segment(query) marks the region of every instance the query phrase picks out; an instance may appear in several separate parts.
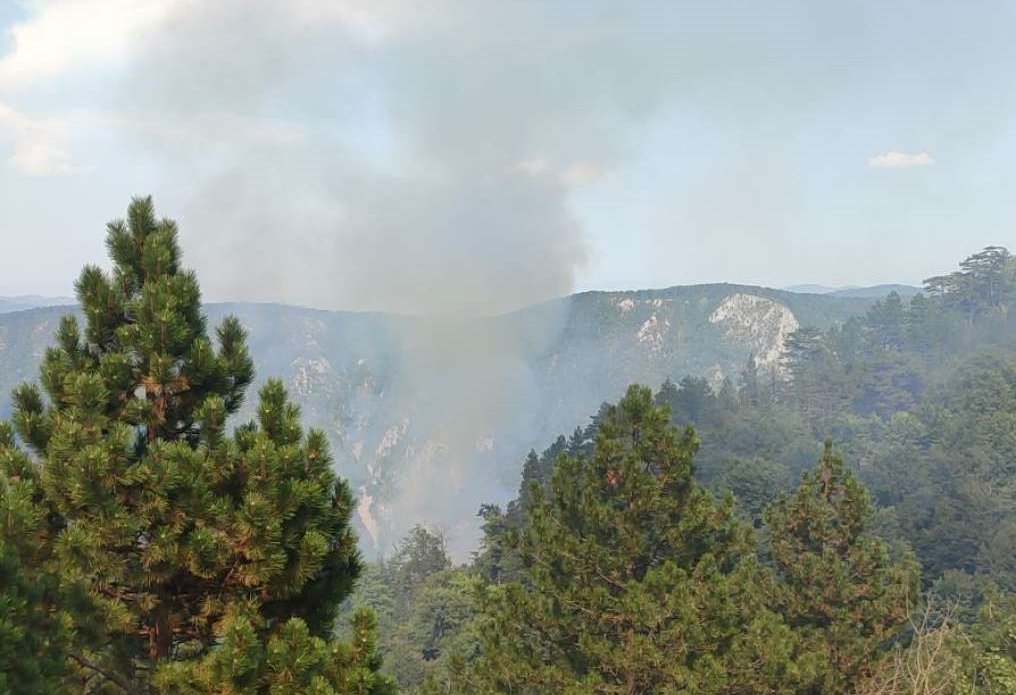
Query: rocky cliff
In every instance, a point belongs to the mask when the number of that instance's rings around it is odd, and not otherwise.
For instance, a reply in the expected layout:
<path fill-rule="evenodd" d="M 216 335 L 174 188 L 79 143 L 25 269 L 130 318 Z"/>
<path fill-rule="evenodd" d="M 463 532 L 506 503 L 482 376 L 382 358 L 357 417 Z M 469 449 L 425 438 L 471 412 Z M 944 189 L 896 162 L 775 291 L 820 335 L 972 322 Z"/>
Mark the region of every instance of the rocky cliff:
<path fill-rule="evenodd" d="M 331 439 L 337 468 L 359 494 L 358 518 L 367 550 L 385 550 L 409 523 L 421 521 L 443 525 L 458 548 L 467 548 L 475 533 L 478 502 L 504 500 L 515 491 L 522 459 L 530 447 L 543 447 L 556 435 L 582 425 L 603 401 L 616 399 L 631 381 L 653 385 L 690 374 L 708 376 L 717 387 L 727 378 L 734 382 L 751 354 L 763 370 L 779 370 L 784 339 L 801 325 L 829 326 L 865 309 L 872 300 L 800 294 L 733 285 L 707 285 L 643 291 L 583 293 L 496 318 L 456 321 L 312 310 L 280 305 L 214 304 L 206 308 L 213 323 L 229 312 L 238 315 L 247 328 L 260 379 L 274 374 L 284 378 L 308 421 L 325 430 Z M 35 377 L 35 369 L 66 307 L 37 309 L 0 315 L 0 417 L 8 410 L 7 394 L 18 381 Z M 241 418 L 252 415 L 253 396 Z"/>

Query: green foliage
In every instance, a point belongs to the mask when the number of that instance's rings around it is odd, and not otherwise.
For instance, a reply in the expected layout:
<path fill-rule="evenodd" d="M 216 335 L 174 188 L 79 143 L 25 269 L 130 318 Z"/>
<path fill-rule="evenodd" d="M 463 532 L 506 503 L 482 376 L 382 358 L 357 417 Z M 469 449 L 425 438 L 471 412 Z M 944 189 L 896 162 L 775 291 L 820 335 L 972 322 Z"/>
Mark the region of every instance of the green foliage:
<path fill-rule="evenodd" d="M 757 527 L 761 522 L 765 510 L 774 499 L 789 486 L 789 476 L 785 466 L 759 457 L 752 459 L 733 458 L 727 461 L 716 478 L 715 485 L 718 489 L 729 491 L 734 497 L 739 511 L 746 515 Z"/>
<path fill-rule="evenodd" d="M 397 680 L 406 693 L 738 693 L 991 695 L 1016 692 L 1016 517 L 1016 311 L 1016 260 L 1002 247 L 985 248 L 906 303 L 894 292 L 862 315 L 822 331 L 807 325 L 790 337 L 781 369 L 765 375 L 750 357 L 737 390 L 696 377 L 665 381 L 658 394 L 633 386 L 619 404 L 603 406 L 590 424 L 524 460 L 520 495 L 505 507 L 481 507 L 484 542 L 471 568 L 452 567 L 440 534 L 415 526 L 390 560 L 362 568 L 349 525 L 352 501 L 347 484 L 334 476 L 324 435 L 301 426 L 299 411 L 276 380 L 262 387 L 254 421 L 227 432 L 254 374 L 242 326 L 229 317 L 210 336 L 195 276 L 181 268 L 175 224 L 155 217 L 150 199 L 137 199 L 107 233 L 112 272 L 86 267 L 76 285 L 85 323 L 66 317 L 42 363 L 38 385 L 22 385 L 13 395 L 12 427 L 0 425 L 0 693 L 388 694 Z M 590 323 L 572 321 L 564 334 L 577 343 L 600 335 L 603 321 L 638 325 L 665 308 L 661 298 L 619 307 L 604 295 L 576 299 L 599 308 Z M 661 355 L 607 351 L 623 367 L 609 371 L 614 382 L 649 369 L 661 378 L 676 364 L 698 366 L 677 340 Z M 956 601 L 955 613 L 905 625 L 919 599 L 918 574 L 907 548 L 915 549 L 929 585 Z M 682 302 L 697 328 L 687 340 L 722 342 L 706 310 L 725 288 L 711 287 L 699 300 Z M 813 459 L 819 441 L 829 434 L 842 444 L 858 473 L 849 472 L 830 446 L 794 492 L 782 495 Z M 564 368 L 607 374 L 597 362 Z M 871 485 L 879 508 L 872 506 L 861 480 Z M 738 364 L 744 356 L 723 353 L 724 364 Z M 708 490 L 733 493 L 719 502 Z M 821 313 L 805 305 L 801 319 Z"/>
<path fill-rule="evenodd" d="M 431 575 L 449 568 L 451 564 L 447 551 L 443 535 L 433 532 L 418 524 L 413 526 L 399 544 L 393 557 L 384 567 L 399 600 L 403 601 L 403 609 L 410 599 L 416 587 Z"/>
<path fill-rule="evenodd" d="M 911 562 L 892 563 L 884 543 L 866 532 L 873 513 L 867 493 L 828 444 L 817 468 L 805 474 L 795 495 L 780 500 L 768 513 L 767 520 L 771 557 L 780 581 L 777 602 L 781 614 L 802 639 L 803 657 L 824 665 L 820 691 L 827 695 L 852 695 L 861 681 L 870 675 L 879 651 L 899 634 L 918 592 L 916 569 Z"/>
<path fill-rule="evenodd" d="M 1016 566 L 1011 549 L 1016 541 L 1014 470 L 1016 419 L 1016 312 L 1009 311 L 1016 295 L 1009 270 L 1013 261 L 1004 249 L 992 248 L 963 262 L 955 278 L 931 295 L 917 295 L 907 303 L 893 293 L 864 314 L 826 332 L 803 328 L 791 337 L 784 363 L 787 371 L 774 400 L 766 398 L 752 363 L 745 371 L 737 404 L 722 403 L 718 393 L 702 395 L 701 385 L 685 379 L 680 386 L 665 384 L 658 397 L 669 403 L 706 402 L 708 415 L 695 423 L 704 443 L 698 459 L 698 478 L 716 492 L 732 491 L 746 515 L 757 521 L 760 511 L 801 472 L 826 436 L 835 440 L 882 507 L 878 527 L 896 547 L 904 543 L 915 549 L 928 584 L 954 570 L 1012 591 L 1016 586 Z"/>
<path fill-rule="evenodd" d="M 587 692 L 850 693 L 872 682 L 879 666 L 905 634 L 908 612 L 919 597 L 916 566 L 907 556 L 893 561 L 887 545 L 870 534 L 875 512 L 861 483 L 828 447 L 817 468 L 806 473 L 798 490 L 769 510 L 759 557 L 749 532 L 735 520 L 730 503 L 718 504 L 693 480 L 691 461 L 698 444 L 690 430 L 682 435 L 669 424 L 666 407 L 655 406 L 647 390 L 634 387 L 620 404 L 602 409 L 591 431 L 596 443 L 590 453 L 571 453 L 563 439 L 556 442 L 557 464 L 547 467 L 533 454 L 526 467 L 542 474 L 529 476 L 527 505 L 510 504 L 514 516 L 486 508 L 484 550 L 475 564 L 487 581 L 474 590 L 478 612 L 463 628 L 481 640 L 448 661 L 451 678 L 433 692 Z M 753 499 L 758 524 L 766 495 L 777 495 L 786 469 L 760 459 L 736 461 L 717 477 L 738 486 L 746 499 L 768 471 L 772 484 Z M 675 386 L 655 398 L 664 402 L 686 386 Z M 721 432 L 733 422 L 721 417 L 712 420 Z"/>
<path fill-rule="evenodd" d="M 379 652 L 383 658 L 386 671 L 391 672 L 392 661 L 388 658 L 391 636 L 403 618 L 400 614 L 396 600 L 396 592 L 383 562 L 372 562 L 364 565 L 363 570 L 356 580 L 353 592 L 341 604 L 336 626 L 339 637 L 347 638 L 352 635 L 352 618 L 359 609 L 369 609 L 375 617 L 378 630 Z"/>
<path fill-rule="evenodd" d="M 698 444 L 691 430 L 681 434 L 669 426 L 667 408 L 654 405 L 650 390 L 634 386 L 617 406 L 610 406 L 599 420 L 595 448 L 590 456 L 561 456 L 546 491 L 533 485 L 531 507 L 521 528 L 512 534 L 512 544 L 526 568 L 526 580 L 490 586 L 480 591 L 482 655 L 462 665 L 452 684 L 459 692 L 578 693 L 778 692 L 782 684 L 803 674 L 787 658 L 793 649 L 793 635 L 762 602 L 759 588 L 765 577 L 753 559 L 750 533 L 737 521 L 729 503 L 718 503 L 692 479 L 692 458 Z"/>
<path fill-rule="evenodd" d="M 200 659 L 173 662 L 160 668 L 153 679 L 153 692 L 165 695 L 210 695 L 222 693 L 286 693 L 316 695 L 394 695 L 395 689 L 391 682 L 379 675 L 380 662 L 376 654 L 374 617 L 369 610 L 358 610 L 352 619 L 351 634 L 349 641 L 337 641 L 315 636 L 303 618 L 291 618 L 272 630 L 266 641 L 263 637 L 265 625 L 255 606 L 232 605 L 218 627 L 216 648 Z"/>
<path fill-rule="evenodd" d="M 126 220 L 110 223 L 107 237 L 112 273 L 86 266 L 76 287 L 86 321 L 83 330 L 72 317 L 62 321 L 55 346 L 47 351 L 40 373 L 42 389 L 28 384 L 14 392 L 16 432 L 38 458 L 29 462 L 9 437 L 0 446 L 8 480 L 30 473 L 38 485 L 38 515 L 43 545 L 33 571 L 84 598 L 67 605 L 75 637 L 69 656 L 76 668 L 65 686 L 71 691 L 175 692 L 180 691 L 217 693 L 380 692 L 386 682 L 377 676 L 369 618 L 361 616 L 352 645 L 329 640 L 339 602 L 348 594 L 361 566 L 349 522 L 352 500 L 347 485 L 333 474 L 324 434 L 302 429 L 298 408 L 289 401 L 280 381 L 269 381 L 261 390 L 256 420 L 227 434 L 226 419 L 238 410 L 254 371 L 239 321 L 228 317 L 209 339 L 195 276 L 181 268 L 175 224 L 155 217 L 150 198 L 133 200 Z"/>
<path fill-rule="evenodd" d="M 1016 626 L 1013 597 L 1002 598 L 994 591 L 989 596 L 977 620 L 972 624 L 965 624 L 952 606 L 940 607 L 934 594 L 929 596 L 928 603 L 912 622 L 909 643 L 894 650 L 879 665 L 874 675 L 861 686 L 858 695 L 1010 695 L 1016 692 Z"/>
<path fill-rule="evenodd" d="M 447 680 L 448 663 L 452 656 L 469 652 L 476 640 L 468 627 L 474 612 L 472 594 L 473 574 L 451 566 L 443 535 L 418 524 L 399 542 L 392 559 L 368 564 L 356 584 L 355 590 L 343 604 L 340 617 L 345 621 L 354 616 L 357 610 L 369 607 L 378 618 L 378 651 L 384 661 L 383 672 L 393 678 L 402 693 L 419 693 L 428 681 L 443 682 Z M 347 638 L 352 636 L 351 629 L 344 627 L 338 633 Z"/>
<path fill-rule="evenodd" d="M 58 587 L 53 578 L 39 571 L 39 567 L 47 560 L 46 525 L 35 482 L 35 470 L 29 461 L 13 449 L 12 433 L 4 423 L 0 423 L 0 693 L 31 695 L 54 692 L 65 675 L 70 625 L 65 611 L 47 608 L 57 597 Z"/>
<path fill-rule="evenodd" d="M 746 369 L 739 398 L 731 400 L 699 379 L 665 382 L 655 400 L 672 408 L 673 425 L 695 423 L 703 439 L 698 477 L 713 489 L 733 491 L 746 516 L 761 524 L 763 511 L 807 464 L 825 433 L 834 434 L 884 507 L 873 509 L 860 483 L 828 449 L 816 471 L 805 476 L 801 489 L 771 510 L 760 557 L 777 571 L 765 605 L 778 613 L 792 633 L 787 652 L 798 668 L 796 684 L 810 692 L 846 693 L 871 685 L 898 644 L 913 658 L 923 659 L 914 633 L 905 631 L 907 613 L 921 601 L 916 572 L 907 546 L 915 548 L 929 583 L 963 596 L 964 607 L 949 639 L 951 664 L 962 664 L 952 685 L 978 682 L 966 666 L 983 658 L 962 647 L 982 628 L 971 627 L 990 581 L 1012 588 L 1013 511 L 1016 507 L 1013 474 L 1016 399 L 1011 342 L 1016 326 L 1008 320 L 1008 299 L 989 303 L 986 285 L 975 291 L 985 307 L 973 317 L 955 307 L 952 297 L 916 295 L 908 305 L 893 294 L 862 317 L 826 332 L 804 331 L 793 337 L 786 365 L 790 379 L 772 397 L 754 369 Z M 514 689 L 524 693 L 528 678 L 551 677 L 521 664 L 552 663 L 551 651 L 532 635 L 560 635 L 560 605 L 549 601 L 526 610 L 543 588 L 522 540 L 549 500 L 557 501 L 554 480 L 568 461 L 596 457 L 572 452 L 563 437 L 541 456 L 531 453 L 523 468 L 524 488 L 504 512 L 489 505 L 482 510 L 486 537 L 476 567 L 492 585 L 480 593 L 479 633 L 504 633 L 509 615 L 527 631 L 531 651 L 500 661 L 502 682 L 490 684 L 492 660 L 517 648 L 509 641 L 488 644 L 480 661 L 459 671 L 475 691 L 504 689 L 511 675 Z M 585 655 L 560 668 L 552 688 L 580 682 L 573 663 L 590 664 Z M 553 507 L 549 517 L 560 525 L 586 514 L 577 505 Z M 562 475 L 575 490 L 586 486 L 575 463 Z M 603 409 L 585 438 L 597 437 L 601 424 L 611 421 Z M 589 641 L 587 624 L 576 619 L 567 629 Z M 968 357 L 978 347 L 991 347 L 993 357 Z M 566 567 L 567 553 L 549 566 Z M 575 536 L 595 536 L 579 525 Z M 582 546 L 583 556 L 596 556 L 588 546 Z M 558 594 L 578 600 L 551 584 Z M 487 667 L 486 680 L 476 677 Z"/>
<path fill-rule="evenodd" d="M 970 631 L 970 649 L 966 658 L 973 671 L 969 678 L 973 687 L 972 692 L 990 694 L 1003 693 L 1007 694 L 1016 693 L 1016 596 L 992 591 L 983 606 L 978 620 Z"/>
<path fill-rule="evenodd" d="M 1013 298 L 1012 292 L 1016 286 L 1012 272 L 1012 257 L 1005 247 L 991 246 L 963 261 L 960 265 L 960 270 L 947 275 L 930 278 L 924 282 L 929 294 L 943 299 L 946 306 L 961 311 L 971 318 L 997 310 Z"/>
<path fill-rule="evenodd" d="M 477 624 L 474 618 L 476 611 L 474 597 L 477 581 L 473 575 L 461 569 L 448 569 L 429 576 L 414 592 L 409 612 L 392 636 L 392 665 L 403 692 L 446 691 L 453 674 L 453 665 L 459 659 L 472 657 L 478 651 L 480 638 L 476 630 Z"/>

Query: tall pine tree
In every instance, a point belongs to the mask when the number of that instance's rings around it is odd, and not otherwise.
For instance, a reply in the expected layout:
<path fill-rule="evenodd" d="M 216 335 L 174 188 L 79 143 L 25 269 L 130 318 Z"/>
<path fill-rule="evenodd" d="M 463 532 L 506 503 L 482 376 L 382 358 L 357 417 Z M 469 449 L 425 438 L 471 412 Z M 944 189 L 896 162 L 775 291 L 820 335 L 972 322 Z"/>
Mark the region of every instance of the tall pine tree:
<path fill-rule="evenodd" d="M 870 676 L 880 657 L 880 651 L 903 630 L 911 605 L 918 600 L 917 572 L 913 562 L 892 562 L 884 543 L 866 531 L 873 512 L 866 490 L 827 443 L 818 467 L 802 475 L 802 482 L 794 495 L 780 500 L 770 511 L 767 519 L 771 553 L 779 581 L 775 604 L 789 624 L 801 638 L 799 660 L 817 663 L 821 674 L 809 692 L 818 695 L 853 695 L 859 683 Z"/>
<path fill-rule="evenodd" d="M 483 635 L 482 656 L 463 663 L 454 682 L 458 692 L 533 695 L 546 693 L 585 694 L 769 693 L 788 692 L 800 674 L 787 657 L 793 650 L 793 635 L 762 602 L 765 577 L 754 562 L 750 532 L 735 519 L 730 503 L 718 503 L 693 480 L 692 459 L 698 444 L 691 430 L 680 433 L 669 425 L 668 408 L 654 404 L 650 389 L 632 386 L 623 400 L 602 413 L 592 455 L 561 455 L 547 490 L 534 486 L 527 518 L 512 542 L 527 569 L 523 580 L 485 589 L 480 597 L 479 633 Z"/>
<path fill-rule="evenodd" d="M 110 223 L 106 240 L 113 271 L 86 266 L 75 287 L 85 318 L 84 330 L 72 316 L 64 319 L 41 367 L 41 386 L 24 385 L 14 393 L 14 426 L 35 457 L 26 461 L 9 438 L 1 443 L 4 476 L 36 480 L 50 548 L 45 571 L 69 592 L 76 589 L 87 599 L 70 606 L 75 638 L 68 655 L 74 672 L 70 692 L 367 693 L 386 685 L 377 675 L 368 615 L 359 615 L 353 644 L 334 643 L 330 637 L 338 604 L 348 594 L 361 566 L 349 522 L 352 500 L 346 484 L 334 475 L 324 434 L 304 431 L 280 381 L 269 381 L 261 390 L 256 420 L 227 434 L 226 419 L 238 410 L 254 373 L 243 330 L 236 318 L 227 318 L 209 338 L 195 274 L 182 269 L 175 223 L 156 218 L 150 197 L 132 200 L 125 220 Z"/>

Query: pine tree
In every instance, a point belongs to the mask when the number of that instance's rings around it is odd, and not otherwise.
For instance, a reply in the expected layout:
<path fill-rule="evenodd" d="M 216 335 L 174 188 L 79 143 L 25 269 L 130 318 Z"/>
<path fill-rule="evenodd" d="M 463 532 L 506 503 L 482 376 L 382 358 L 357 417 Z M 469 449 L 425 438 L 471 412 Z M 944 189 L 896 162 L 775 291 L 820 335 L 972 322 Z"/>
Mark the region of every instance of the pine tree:
<path fill-rule="evenodd" d="M 41 367 L 41 388 L 25 384 L 14 393 L 16 431 L 36 456 L 29 464 L 38 485 L 52 543 L 47 571 L 63 586 L 79 588 L 88 599 L 72 607 L 77 690 L 102 688 L 101 692 L 366 693 L 384 685 L 375 675 L 369 616 L 358 616 L 358 638 L 350 645 L 329 640 L 338 606 L 361 569 L 355 539 L 349 525 L 352 501 L 347 485 L 334 475 L 324 434 L 304 431 L 280 381 L 269 381 L 261 390 L 256 420 L 227 434 L 226 419 L 237 412 L 254 374 L 243 331 L 236 318 L 227 318 L 209 339 L 196 276 L 181 267 L 175 223 L 156 219 L 150 197 L 131 202 L 126 220 L 109 223 L 106 242 L 113 266 L 111 274 L 86 266 L 75 287 L 86 320 L 83 332 L 75 318 L 65 317 Z M 10 440 L 4 445 L 6 459 L 17 458 Z"/>
<path fill-rule="evenodd" d="M 431 575 L 451 567 L 451 561 L 447 553 L 446 540 L 441 532 L 428 529 L 418 524 L 413 526 L 407 534 L 400 542 L 393 557 L 385 566 L 385 572 L 396 595 L 397 609 L 400 615 L 408 614 L 415 590 Z"/>
<path fill-rule="evenodd" d="M 1012 256 L 1004 246 L 990 246 L 960 262 L 961 270 L 942 276 L 933 277 L 924 281 L 926 291 L 940 302 L 943 306 L 963 312 L 971 323 L 980 316 L 998 309 L 1006 310 L 1013 291 L 1011 282 Z"/>
<path fill-rule="evenodd" d="M 912 562 L 891 562 L 885 544 L 865 530 L 873 511 L 864 486 L 847 469 L 828 441 L 818 467 L 802 476 L 802 482 L 794 495 L 781 500 L 771 509 L 767 519 L 771 554 L 780 582 L 777 603 L 786 620 L 802 639 L 800 659 L 821 664 L 821 676 L 812 692 L 824 695 L 852 695 L 878 662 L 880 652 L 903 628 L 912 602 L 918 598 L 917 573 Z"/>
<path fill-rule="evenodd" d="M 478 599 L 481 609 L 476 629 L 483 637 L 481 658 L 465 663 L 454 682 L 458 692 L 531 694 L 752 693 L 787 692 L 800 673 L 786 658 L 793 649 L 793 636 L 760 599 L 764 576 L 753 561 L 751 533 L 735 519 L 729 502 L 720 504 L 692 480 L 692 460 L 698 442 L 690 429 L 682 434 L 670 426 L 668 408 L 655 405 L 649 388 L 631 387 L 622 402 L 603 411 L 592 456 L 561 455 L 548 489 L 534 488 L 529 516 L 512 542 L 527 568 L 524 580 L 487 588 Z"/>
<path fill-rule="evenodd" d="M 866 317 L 867 326 L 875 348 L 889 350 L 900 350 L 904 347 L 906 338 L 905 324 L 906 320 L 906 311 L 901 298 L 897 292 L 893 291 L 884 299 L 878 302 L 868 310 Z"/>
<path fill-rule="evenodd" d="M 392 662 L 402 694 L 415 693 L 425 691 L 425 683 L 431 681 L 431 687 L 426 689 L 435 692 L 446 692 L 448 665 L 454 656 L 470 653 L 476 649 L 477 637 L 471 629 L 474 608 L 473 599 L 475 578 L 462 569 L 446 569 L 427 577 L 415 590 L 410 612 L 406 616 L 393 635 Z"/>
<path fill-rule="evenodd" d="M 65 612 L 47 608 L 57 602 L 57 587 L 54 579 L 38 571 L 45 559 L 47 550 L 44 510 L 39 504 L 37 479 L 28 459 L 13 448 L 13 433 L 5 423 L 0 423 L 0 694 L 29 695 L 53 692 L 65 675 L 69 632 L 68 617 Z"/>
<path fill-rule="evenodd" d="M 788 336 L 782 361 L 790 376 L 790 382 L 784 386 L 786 401 L 798 408 L 804 418 L 817 429 L 825 428 L 832 416 L 842 410 L 849 401 L 849 390 L 845 383 L 842 367 L 836 355 L 830 348 L 828 337 L 814 327 L 804 327 Z"/>

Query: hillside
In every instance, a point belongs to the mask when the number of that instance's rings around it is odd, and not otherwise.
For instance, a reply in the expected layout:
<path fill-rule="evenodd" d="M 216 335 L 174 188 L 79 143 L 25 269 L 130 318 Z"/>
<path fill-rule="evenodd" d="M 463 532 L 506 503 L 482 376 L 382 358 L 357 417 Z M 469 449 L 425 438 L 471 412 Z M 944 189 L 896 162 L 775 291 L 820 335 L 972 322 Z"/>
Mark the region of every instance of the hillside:
<path fill-rule="evenodd" d="M 475 534 L 476 500 L 504 500 L 515 488 L 524 453 L 585 421 L 603 401 L 617 399 L 631 381 L 654 385 L 690 374 L 706 376 L 718 388 L 725 378 L 735 382 L 752 353 L 764 374 L 778 372 L 785 337 L 800 326 L 827 328 L 865 310 L 872 300 L 794 293 L 757 287 L 717 284 L 628 292 L 587 292 L 495 318 L 463 321 L 434 320 L 378 314 L 321 311 L 283 305 L 213 304 L 206 306 L 212 325 L 231 312 L 247 327 L 260 381 L 273 374 L 282 376 L 310 422 L 327 431 L 339 469 L 360 496 L 359 518 L 367 545 L 383 550 L 412 520 L 444 524 L 457 548 L 464 549 Z M 49 307 L 0 315 L 0 416 L 8 414 L 10 390 L 22 380 L 31 379 L 66 307 Z"/>

